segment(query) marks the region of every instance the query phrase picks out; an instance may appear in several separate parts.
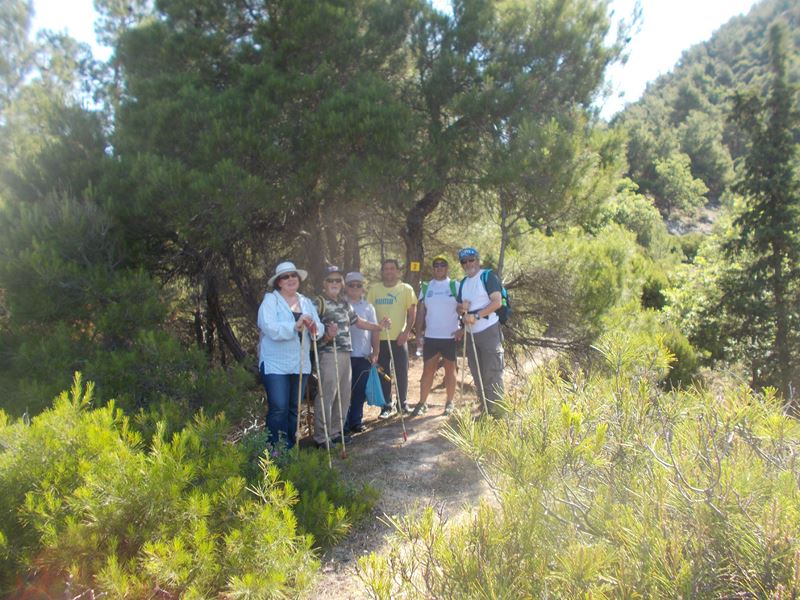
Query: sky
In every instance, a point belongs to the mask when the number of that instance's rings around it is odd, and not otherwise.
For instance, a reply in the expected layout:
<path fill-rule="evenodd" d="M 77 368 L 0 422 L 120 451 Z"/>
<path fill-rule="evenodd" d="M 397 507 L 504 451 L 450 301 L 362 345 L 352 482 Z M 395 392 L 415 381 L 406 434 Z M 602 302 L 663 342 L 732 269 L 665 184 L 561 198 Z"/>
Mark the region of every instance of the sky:
<path fill-rule="evenodd" d="M 615 65 L 609 71 L 608 76 L 613 93 L 603 104 L 601 114 L 608 119 L 628 103 L 638 100 L 648 83 L 670 70 L 680 58 L 682 52 L 697 43 L 709 39 L 714 31 L 735 15 L 747 13 L 756 1 L 752 0 L 640 0 L 642 8 L 642 19 L 639 29 L 634 32 L 629 48 L 630 57 L 625 65 Z M 93 44 L 95 57 L 107 59 L 110 50 L 97 48 L 93 28 L 94 13 L 92 0 L 34 0 L 34 30 L 45 28 L 60 31 L 66 30 L 76 39 Z M 636 0 L 611 0 L 615 19 L 630 17 Z M 434 4 L 448 5 L 448 0 L 434 0 Z"/>

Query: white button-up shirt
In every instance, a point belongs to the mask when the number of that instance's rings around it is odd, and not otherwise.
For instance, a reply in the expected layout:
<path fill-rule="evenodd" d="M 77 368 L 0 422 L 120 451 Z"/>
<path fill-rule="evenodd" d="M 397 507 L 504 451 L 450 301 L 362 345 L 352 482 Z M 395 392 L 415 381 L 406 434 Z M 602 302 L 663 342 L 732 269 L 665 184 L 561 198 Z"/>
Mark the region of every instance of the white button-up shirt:
<path fill-rule="evenodd" d="M 261 373 L 272 374 L 297 374 L 302 359 L 302 373 L 311 373 L 310 351 L 311 347 L 311 339 L 307 328 L 303 328 L 304 346 L 301 356 L 301 346 L 300 335 L 295 328 L 296 322 L 291 309 L 279 291 L 276 290 L 265 294 L 258 313 L 258 326 L 260 331 L 259 350 L 259 369 Z M 324 335 L 324 329 L 313 302 L 302 294 L 298 294 L 301 312 L 312 316 L 317 328 L 318 339 Z"/>

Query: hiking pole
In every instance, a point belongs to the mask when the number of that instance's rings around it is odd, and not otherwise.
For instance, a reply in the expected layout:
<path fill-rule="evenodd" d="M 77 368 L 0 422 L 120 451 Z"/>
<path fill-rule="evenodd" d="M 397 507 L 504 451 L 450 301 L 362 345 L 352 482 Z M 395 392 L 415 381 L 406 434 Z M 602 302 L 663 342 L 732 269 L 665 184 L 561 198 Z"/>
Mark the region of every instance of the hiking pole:
<path fill-rule="evenodd" d="M 303 375 L 303 357 L 305 345 L 305 329 L 304 325 L 301 329 L 301 339 L 299 359 L 299 373 L 297 411 L 296 436 L 295 444 L 297 449 L 297 453 L 299 456 L 300 425 L 301 421 L 300 418 L 302 407 Z"/>
<path fill-rule="evenodd" d="M 467 339 L 466 324 L 464 324 L 463 339 L 462 363 L 461 366 L 461 383 L 459 393 L 459 405 L 463 406 L 463 402 L 464 380 L 467 362 L 466 356 L 467 344 Z"/>
<path fill-rule="evenodd" d="M 330 448 L 330 441 L 328 435 L 326 412 L 324 399 L 323 386 L 319 358 L 317 340 L 315 335 L 312 335 L 313 350 L 315 357 L 318 380 L 318 384 L 320 397 L 320 402 L 322 410 L 322 415 L 323 427 L 325 438 L 325 442 L 327 453 L 329 469 L 332 467 Z"/>
<path fill-rule="evenodd" d="M 389 331 L 386 330 L 387 343 L 389 348 L 391 373 L 395 390 L 395 394 L 397 401 L 399 414 L 400 414 L 402 430 L 403 442 L 407 441 L 408 437 L 404 422 L 404 411 L 400 399 L 398 385 L 396 368 L 393 353 L 391 340 L 389 338 Z"/>
<path fill-rule="evenodd" d="M 483 402 L 484 411 L 488 416 L 488 408 L 483 385 L 481 372 L 478 357 L 474 335 L 472 331 L 472 325 L 470 325 L 469 328 L 470 337 L 472 341 L 473 354 L 474 356 L 478 378 L 478 382 L 480 390 L 481 398 Z"/>
<path fill-rule="evenodd" d="M 343 423 L 341 396 L 341 391 L 339 369 L 337 346 L 335 336 L 332 341 L 334 360 L 336 375 L 337 397 L 340 421 L 340 434 L 342 445 L 341 458 L 346 460 L 347 456 L 345 442 L 345 437 Z"/>

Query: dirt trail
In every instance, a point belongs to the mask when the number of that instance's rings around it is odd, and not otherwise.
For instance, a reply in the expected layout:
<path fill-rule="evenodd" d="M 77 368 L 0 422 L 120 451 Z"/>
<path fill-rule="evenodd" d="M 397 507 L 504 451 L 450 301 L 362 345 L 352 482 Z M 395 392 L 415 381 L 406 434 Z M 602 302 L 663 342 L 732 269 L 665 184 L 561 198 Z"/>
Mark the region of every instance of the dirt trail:
<path fill-rule="evenodd" d="M 355 436 L 347 446 L 348 460 L 335 459 L 334 467 L 340 470 L 346 479 L 360 483 L 368 483 L 380 491 L 381 495 L 372 516 L 357 526 L 344 541 L 327 552 L 322 559 L 322 568 L 319 579 L 310 597 L 332 599 L 345 598 L 350 599 L 369 598 L 355 572 L 355 563 L 358 558 L 373 551 L 380 553 L 385 547 L 392 530 L 377 517 L 384 515 L 402 515 L 412 510 L 417 502 L 423 506 L 434 504 L 447 518 L 463 512 L 466 506 L 475 506 L 480 498 L 489 492 L 475 465 L 439 434 L 448 419 L 442 415 L 446 398 L 442 382 L 443 369 L 440 368 L 428 399 L 429 411 L 425 415 L 404 419 L 409 440 L 403 444 L 400 418 L 396 417 L 387 422 L 378 420 L 379 409 L 365 405 L 365 424 L 370 428 L 365 432 Z M 422 359 L 411 359 L 409 373 L 409 406 L 415 406 L 419 396 L 419 381 L 422 368 Z M 467 371 L 464 401 L 477 409 L 471 378 Z"/>

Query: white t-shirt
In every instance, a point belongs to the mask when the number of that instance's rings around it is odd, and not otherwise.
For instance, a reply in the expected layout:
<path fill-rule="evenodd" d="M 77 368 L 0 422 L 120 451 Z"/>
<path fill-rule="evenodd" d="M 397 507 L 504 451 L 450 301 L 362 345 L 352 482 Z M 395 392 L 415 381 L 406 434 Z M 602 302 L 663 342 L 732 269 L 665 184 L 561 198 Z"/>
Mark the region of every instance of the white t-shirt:
<path fill-rule="evenodd" d="M 372 351 L 371 337 L 373 332 L 368 330 L 363 330 L 355 326 L 350 329 L 352 344 L 352 348 L 351 357 L 370 358 Z M 371 323 L 378 323 L 374 307 L 363 299 L 355 303 L 351 304 L 356 314 L 360 317 Z"/>
<path fill-rule="evenodd" d="M 461 292 L 461 299 L 470 302 L 469 312 L 473 312 L 483 309 L 491 303 L 491 300 L 484 284 L 481 280 L 482 269 L 477 274 L 472 277 L 467 278 L 463 285 Z M 479 318 L 471 328 L 472 333 L 478 333 L 485 330 L 499 321 L 499 318 L 494 311 L 488 318 Z"/>
<path fill-rule="evenodd" d="M 457 302 L 452 292 L 449 277 L 442 280 L 431 280 L 429 284 L 424 297 L 420 294 L 419 301 L 424 302 L 426 311 L 425 322 L 425 337 L 433 339 L 454 339 L 454 333 L 458 328 L 458 315 L 456 310 Z"/>

